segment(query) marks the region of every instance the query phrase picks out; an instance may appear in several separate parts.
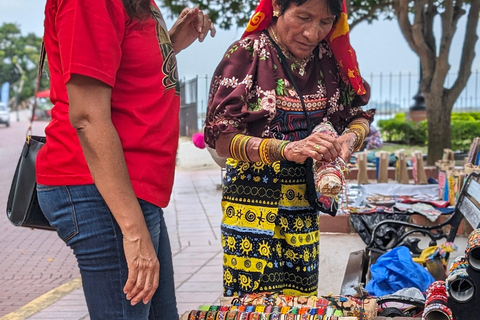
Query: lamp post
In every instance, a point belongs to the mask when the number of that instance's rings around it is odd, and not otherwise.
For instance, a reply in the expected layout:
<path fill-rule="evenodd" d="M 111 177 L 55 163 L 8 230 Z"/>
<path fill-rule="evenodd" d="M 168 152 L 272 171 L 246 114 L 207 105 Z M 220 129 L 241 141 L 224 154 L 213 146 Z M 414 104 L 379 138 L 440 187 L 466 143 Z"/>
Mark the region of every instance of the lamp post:
<path fill-rule="evenodd" d="M 416 121 L 420 121 L 426 119 L 426 110 L 425 99 L 423 94 L 421 91 L 422 73 L 422 68 L 420 63 L 420 69 L 419 67 L 420 72 L 419 76 L 418 91 L 416 94 L 413 98 L 415 102 L 414 103 L 409 109 L 410 115 L 411 120 Z"/>

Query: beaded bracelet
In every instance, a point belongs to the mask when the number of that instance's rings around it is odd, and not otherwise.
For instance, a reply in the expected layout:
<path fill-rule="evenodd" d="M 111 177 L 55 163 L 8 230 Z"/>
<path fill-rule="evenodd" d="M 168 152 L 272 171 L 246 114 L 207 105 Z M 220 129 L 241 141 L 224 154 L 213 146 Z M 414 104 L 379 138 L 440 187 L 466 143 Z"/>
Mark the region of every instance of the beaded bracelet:
<path fill-rule="evenodd" d="M 353 152 L 360 150 L 362 146 L 366 136 L 369 129 L 368 125 L 362 121 L 352 121 L 347 127 L 342 134 L 353 133 L 356 135 L 356 138 L 353 150 Z"/>
<path fill-rule="evenodd" d="M 216 318 L 216 320 L 225 320 L 226 316 L 228 312 L 229 311 L 221 310 L 219 311 L 218 312 Z"/>
<path fill-rule="evenodd" d="M 289 141 L 280 140 L 276 139 L 267 139 L 262 140 L 260 144 L 258 149 L 259 155 L 261 162 L 271 165 L 274 161 L 286 160 L 284 153 L 285 148 Z"/>
<path fill-rule="evenodd" d="M 241 134 L 237 134 L 231 139 L 229 150 L 230 148 L 230 154 L 232 158 L 238 160 L 243 161 L 250 162 L 250 160 L 247 153 L 247 145 L 248 141 L 253 137 Z"/>

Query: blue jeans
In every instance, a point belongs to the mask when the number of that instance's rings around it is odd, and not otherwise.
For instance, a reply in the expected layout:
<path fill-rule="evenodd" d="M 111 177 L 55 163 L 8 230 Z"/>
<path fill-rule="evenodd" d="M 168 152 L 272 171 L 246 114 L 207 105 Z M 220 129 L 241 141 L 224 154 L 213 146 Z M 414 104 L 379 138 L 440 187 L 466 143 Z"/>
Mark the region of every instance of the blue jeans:
<path fill-rule="evenodd" d="M 39 203 L 51 225 L 56 227 L 58 235 L 73 251 L 76 257 L 82 278 L 83 288 L 91 320 L 148 320 L 178 320 L 178 313 L 176 305 L 171 249 L 162 209 L 145 201 L 139 200 L 160 264 L 160 275 L 159 286 L 151 301 L 146 305 L 141 302 L 134 306 L 127 300 L 123 290 L 128 275 L 128 271 L 123 248 L 123 242 L 121 230 L 97 189 L 95 185 L 65 186 L 51 186 L 37 185 Z"/>

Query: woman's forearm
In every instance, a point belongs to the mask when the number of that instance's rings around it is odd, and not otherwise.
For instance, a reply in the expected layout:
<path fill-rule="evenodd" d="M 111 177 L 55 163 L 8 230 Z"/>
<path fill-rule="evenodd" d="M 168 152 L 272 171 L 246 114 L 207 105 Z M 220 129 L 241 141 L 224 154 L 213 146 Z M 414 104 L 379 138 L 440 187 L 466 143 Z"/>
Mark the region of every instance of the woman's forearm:
<path fill-rule="evenodd" d="M 125 234 L 133 237 L 146 230 L 146 226 L 141 209 L 132 187 L 129 176 L 119 136 L 111 121 L 110 108 L 110 88 L 90 78 L 75 75 L 67 85 L 70 107 L 70 120 L 72 125 L 76 130 L 86 161 L 95 184 L 123 232 Z"/>

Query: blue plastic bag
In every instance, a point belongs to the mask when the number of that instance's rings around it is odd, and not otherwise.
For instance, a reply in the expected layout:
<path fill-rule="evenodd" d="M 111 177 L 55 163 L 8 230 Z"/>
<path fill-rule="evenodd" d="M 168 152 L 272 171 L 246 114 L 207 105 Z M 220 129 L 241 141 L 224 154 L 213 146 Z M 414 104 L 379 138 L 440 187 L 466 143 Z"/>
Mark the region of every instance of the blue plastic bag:
<path fill-rule="evenodd" d="M 419 289 L 420 291 L 425 292 L 429 285 L 435 281 L 432 275 L 421 265 L 413 261 L 408 247 L 400 246 L 380 256 L 375 264 L 371 266 L 371 274 L 372 278 L 367 284 L 366 289 L 372 296 L 381 296 L 391 294 L 401 289 L 414 287 Z"/>

